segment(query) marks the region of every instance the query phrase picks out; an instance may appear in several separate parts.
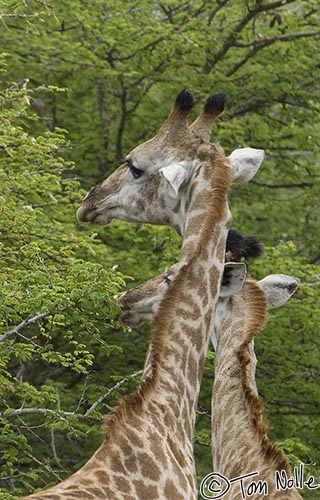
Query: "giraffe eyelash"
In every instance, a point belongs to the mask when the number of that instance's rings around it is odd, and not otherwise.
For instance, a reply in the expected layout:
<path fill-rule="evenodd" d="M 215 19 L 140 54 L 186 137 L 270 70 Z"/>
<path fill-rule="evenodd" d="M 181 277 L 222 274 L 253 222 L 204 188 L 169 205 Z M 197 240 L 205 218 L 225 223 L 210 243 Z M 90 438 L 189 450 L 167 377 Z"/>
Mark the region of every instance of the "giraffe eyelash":
<path fill-rule="evenodd" d="M 172 280 L 172 273 L 170 269 L 171 268 L 167 268 L 164 274 L 164 283 L 168 285 L 170 285 L 170 284 Z"/>
<path fill-rule="evenodd" d="M 142 175 L 144 172 L 144 171 L 134 166 L 131 160 L 129 159 L 127 160 L 126 160 L 128 167 L 134 179 L 139 179 Z"/>

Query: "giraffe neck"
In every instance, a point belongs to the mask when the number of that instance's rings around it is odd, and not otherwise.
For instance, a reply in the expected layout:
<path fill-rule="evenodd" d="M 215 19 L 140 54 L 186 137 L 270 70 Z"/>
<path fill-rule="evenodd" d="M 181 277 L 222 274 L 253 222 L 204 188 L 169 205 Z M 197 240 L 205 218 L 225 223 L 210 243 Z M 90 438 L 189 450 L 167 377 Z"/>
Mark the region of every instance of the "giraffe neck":
<path fill-rule="evenodd" d="M 153 386 L 151 400 L 153 404 L 162 405 L 167 416 L 168 425 L 174 431 L 175 435 L 180 434 L 183 440 L 193 441 L 197 402 L 210 335 L 213 327 L 214 310 L 218 295 L 224 262 L 225 245 L 230 218 L 227 199 L 228 189 L 232 174 L 224 164 L 224 156 L 219 157 L 215 150 L 208 161 L 202 162 L 195 179 L 190 200 L 179 268 L 173 284 L 169 288 L 152 323 L 154 332 L 147 358 L 142 385 L 155 378 L 158 382 Z"/>
<path fill-rule="evenodd" d="M 192 180 L 189 184 L 181 204 L 181 212 L 180 216 L 182 221 L 179 229 L 183 237 L 183 241 L 179 263 L 183 262 L 200 250 L 205 248 L 209 254 L 206 258 L 208 260 L 218 254 L 220 260 L 225 258 L 219 255 L 219 250 L 224 245 L 220 243 L 220 233 L 223 238 L 225 234 L 224 229 L 230 226 L 232 219 L 231 214 L 229 210 L 227 197 L 228 187 L 231 182 L 232 173 L 225 165 L 226 159 L 218 146 L 210 145 L 206 144 L 201 146 L 204 150 L 211 146 L 210 159 L 196 164 L 193 173 Z M 225 252 L 225 246 L 222 251 Z"/>
<path fill-rule="evenodd" d="M 212 403 L 212 442 L 214 461 L 214 470 L 231 479 L 239 475 L 257 471 L 261 474 L 273 475 L 276 470 L 284 470 L 290 473 L 290 468 L 282 452 L 269 441 L 267 436 L 268 428 L 263 416 L 263 409 L 259 399 L 255 379 L 256 360 L 254 350 L 253 338 L 263 326 L 267 308 L 266 299 L 264 293 L 256 283 L 248 280 L 242 290 L 233 296 L 230 314 L 218 337 L 218 345 L 216 357 L 215 379 L 213 388 Z"/>

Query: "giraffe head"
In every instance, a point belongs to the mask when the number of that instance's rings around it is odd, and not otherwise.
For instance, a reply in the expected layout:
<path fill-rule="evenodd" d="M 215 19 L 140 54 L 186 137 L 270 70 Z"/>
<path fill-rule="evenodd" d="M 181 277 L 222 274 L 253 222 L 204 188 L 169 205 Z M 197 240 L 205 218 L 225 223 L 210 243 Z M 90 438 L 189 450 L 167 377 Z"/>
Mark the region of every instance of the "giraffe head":
<path fill-rule="evenodd" d="M 78 222 L 90 222 L 100 225 L 105 225 L 115 218 L 133 222 L 144 222 L 174 226 L 182 235 L 184 228 L 185 216 L 192 186 L 192 180 L 200 166 L 203 158 L 203 145 L 209 141 L 212 122 L 224 109 L 224 94 L 216 94 L 208 98 L 199 116 L 192 125 L 188 126 L 188 115 L 194 105 L 194 100 L 189 90 L 183 90 L 177 97 L 169 115 L 156 136 L 135 148 L 126 156 L 125 161 L 118 169 L 100 184 L 92 188 L 86 196 L 77 212 Z M 233 170 L 233 182 L 248 182 L 254 175 L 263 161 L 264 151 L 247 148 L 235 150 L 229 157 L 225 157 L 218 144 L 211 144 L 211 149 L 215 150 L 216 155 L 225 159 L 225 164 Z"/>
<path fill-rule="evenodd" d="M 132 327 L 136 326 L 145 321 L 151 321 L 158 309 L 160 303 L 168 287 L 174 279 L 179 267 L 179 263 L 176 263 L 161 274 L 136 287 L 132 288 L 119 297 L 118 304 L 122 310 L 121 319 L 127 326 Z M 243 263 L 237 263 L 229 262 L 225 264 L 224 275 L 220 289 L 219 299 L 224 297 L 240 289 L 245 278 L 246 272 L 246 265 Z"/>
<path fill-rule="evenodd" d="M 138 286 L 132 288 L 126 292 L 118 299 L 118 303 L 122 310 L 121 320 L 129 326 L 132 327 L 136 326 L 145 321 L 151 321 L 158 308 L 160 302 L 170 284 L 178 270 L 179 262 L 169 268 L 163 273 Z M 263 253 L 263 248 L 261 243 L 257 238 L 250 236 L 244 236 L 236 230 L 229 230 L 226 243 L 226 263 L 220 291 L 220 296 L 229 295 L 232 289 L 238 289 L 243 282 L 245 270 L 246 268 L 242 265 L 238 266 L 232 261 L 239 261 L 243 258 L 246 260 L 257 258 Z"/>

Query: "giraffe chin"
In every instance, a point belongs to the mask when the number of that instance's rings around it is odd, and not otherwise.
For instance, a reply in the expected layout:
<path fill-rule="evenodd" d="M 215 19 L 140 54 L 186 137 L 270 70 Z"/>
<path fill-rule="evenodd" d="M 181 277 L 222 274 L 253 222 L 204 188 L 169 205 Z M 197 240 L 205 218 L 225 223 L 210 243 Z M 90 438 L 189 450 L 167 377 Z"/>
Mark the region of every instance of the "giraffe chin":
<path fill-rule="evenodd" d="M 113 216 L 107 215 L 101 213 L 97 213 L 94 217 L 95 218 L 90 219 L 90 222 L 96 225 L 103 226 L 105 226 L 109 224 L 114 218 Z"/>
<path fill-rule="evenodd" d="M 130 312 L 124 311 L 120 316 L 121 321 L 123 321 L 127 327 L 132 328 L 133 328 L 139 325 L 140 321 L 141 323 L 140 317 L 132 317 L 130 314 Z"/>

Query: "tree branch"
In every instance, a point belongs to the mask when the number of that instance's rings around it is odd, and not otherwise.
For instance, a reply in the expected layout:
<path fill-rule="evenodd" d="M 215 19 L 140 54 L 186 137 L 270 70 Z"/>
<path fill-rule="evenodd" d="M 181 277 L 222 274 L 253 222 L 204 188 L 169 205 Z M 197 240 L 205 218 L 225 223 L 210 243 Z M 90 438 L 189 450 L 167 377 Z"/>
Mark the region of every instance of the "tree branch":
<path fill-rule="evenodd" d="M 210 13 L 208 17 L 208 26 L 210 26 L 212 22 L 212 21 L 219 10 L 220 10 L 230 1 L 228 0 L 219 0 L 218 2 L 217 0 L 217 5 Z"/>
<path fill-rule="evenodd" d="M 277 410 L 273 409 L 269 412 L 273 414 L 286 415 L 319 415 L 319 410 L 320 406 L 318 402 L 314 401 L 310 402 L 300 401 L 302 402 L 296 401 L 288 401 L 270 400 L 269 403 L 270 405 L 274 405 L 279 409 Z M 285 407 L 287 409 L 281 409 Z"/>
<path fill-rule="evenodd" d="M 252 100 L 247 102 L 241 107 L 237 109 L 233 112 L 229 114 L 229 118 L 231 119 L 235 117 L 240 116 L 246 113 L 248 113 L 254 111 L 256 112 L 259 108 L 262 108 L 267 105 L 270 107 L 270 103 L 268 101 L 260 99 L 254 99 Z"/>
<path fill-rule="evenodd" d="M 97 406 L 103 402 L 106 399 L 115 391 L 118 389 L 126 382 L 131 378 L 133 378 L 141 375 L 143 371 L 144 370 L 139 370 L 119 381 L 116 385 L 111 388 L 104 394 L 100 396 L 96 402 L 92 404 L 92 405 L 86 412 L 84 416 L 85 417 L 87 417 L 91 412 L 95 410 Z"/>
<path fill-rule="evenodd" d="M 82 414 L 78 414 L 74 412 L 70 412 L 50 409 L 46 408 L 40 408 L 33 407 L 29 408 L 18 408 L 18 409 L 6 412 L 0 412 L 0 418 L 9 418 L 18 417 L 24 415 L 41 414 L 45 415 L 46 414 L 51 414 L 63 420 L 67 417 L 74 416 L 82 420 L 86 420 L 86 416 Z"/>
<path fill-rule="evenodd" d="M 100 121 L 100 131 L 101 143 L 103 152 L 102 157 L 100 161 L 99 168 L 101 171 L 105 172 L 107 168 L 107 153 L 109 144 L 107 139 L 108 135 L 108 129 L 110 124 L 111 118 L 110 114 L 108 112 L 106 103 L 105 90 L 103 83 L 103 81 L 98 81 L 97 86 L 97 94 L 98 106 Z"/>
<path fill-rule="evenodd" d="M 25 14 L 13 13 L 9 13 L 7 14 L 3 13 L 1 14 L 0 15 L 0 19 L 7 17 L 8 18 L 24 18 L 22 19 L 31 18 L 39 18 L 39 15 L 37 14 Z"/>
<path fill-rule="evenodd" d="M 44 313 L 36 314 L 35 316 L 29 319 L 24 320 L 19 324 L 11 330 L 8 331 L 3 334 L 0 338 L 0 342 L 4 341 L 5 340 L 12 335 L 16 334 L 23 328 L 35 323 L 40 320 L 49 316 L 53 314 L 52 312 L 46 312 Z"/>
<path fill-rule="evenodd" d="M 314 185 L 314 183 L 303 182 L 299 183 L 290 183 L 274 184 L 270 184 L 252 180 L 251 183 L 256 185 L 273 189 L 276 188 L 301 188 L 308 187 L 312 188 Z"/>
<path fill-rule="evenodd" d="M 284 42 L 291 41 L 295 39 L 310 37 L 319 35 L 320 31 L 313 31 L 311 32 L 299 33 L 295 33 L 275 36 L 271 38 L 267 38 L 259 40 L 255 40 L 254 42 L 248 44 L 234 43 L 234 46 L 241 47 L 246 47 L 253 46 L 252 50 L 249 51 L 246 56 L 225 73 L 226 76 L 231 76 L 251 58 L 264 48 L 269 46 L 278 41 Z"/>
<path fill-rule="evenodd" d="M 247 14 L 237 23 L 232 31 L 229 35 L 225 40 L 221 48 L 215 53 L 211 55 L 208 55 L 207 60 L 204 66 L 203 70 L 205 74 L 208 74 L 214 67 L 224 56 L 229 49 L 234 45 L 236 41 L 236 37 L 244 28 L 255 16 L 261 12 L 266 12 L 282 6 L 286 5 L 295 1 L 296 0 L 278 0 L 268 4 L 264 4 L 256 3 L 254 7 L 251 9 L 248 8 Z"/>
<path fill-rule="evenodd" d="M 24 450 L 24 454 L 26 455 L 33 460 L 36 464 L 40 466 L 40 470 L 42 468 L 55 477 L 58 481 L 62 481 L 62 479 L 59 475 L 59 474 L 54 471 L 51 467 L 38 459 L 32 454 L 30 453 L 26 450 Z"/>
<path fill-rule="evenodd" d="M 116 138 L 116 152 L 117 158 L 121 158 L 122 156 L 122 143 L 123 135 L 127 118 L 127 92 L 124 85 L 122 75 L 120 75 L 121 94 L 120 101 L 120 111 L 121 109 L 119 123 Z"/>
<path fill-rule="evenodd" d="M 140 376 L 143 372 L 143 370 L 139 370 L 129 375 L 122 379 L 97 399 L 86 412 L 85 414 L 78 413 L 75 411 L 72 412 L 68 411 L 61 411 L 60 409 L 54 410 L 46 408 L 38 408 L 34 407 L 30 408 L 23 408 L 23 407 L 13 410 L 6 411 L 0 412 L 0 418 L 10 418 L 19 417 L 23 415 L 42 414 L 50 414 L 60 419 L 64 420 L 68 417 L 72 416 L 76 417 L 80 420 L 87 421 L 90 415 L 97 407 L 100 404 L 130 379 Z M 80 405 L 76 408 L 79 409 Z"/>
<path fill-rule="evenodd" d="M 312 287 L 320 286 L 320 278 L 318 281 L 309 283 L 300 283 L 299 288 L 303 286 Z"/>

